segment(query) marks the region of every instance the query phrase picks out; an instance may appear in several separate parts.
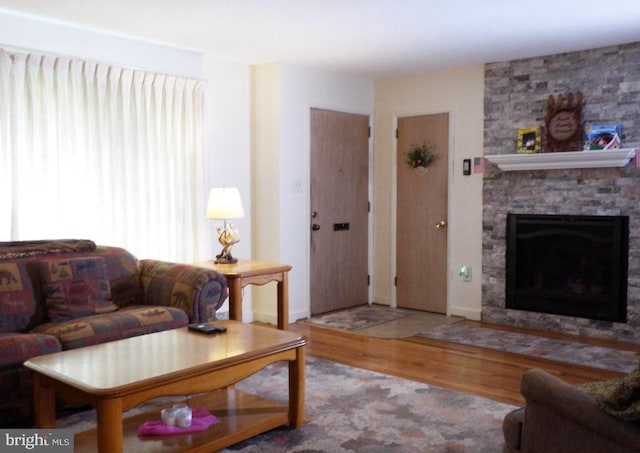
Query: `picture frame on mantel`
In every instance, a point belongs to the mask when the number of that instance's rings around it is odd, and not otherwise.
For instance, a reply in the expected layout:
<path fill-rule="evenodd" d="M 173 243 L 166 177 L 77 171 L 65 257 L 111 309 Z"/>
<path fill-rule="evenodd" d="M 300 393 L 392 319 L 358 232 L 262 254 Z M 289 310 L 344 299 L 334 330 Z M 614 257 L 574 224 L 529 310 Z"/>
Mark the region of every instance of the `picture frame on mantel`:
<path fill-rule="evenodd" d="M 518 132 L 516 153 L 528 154 L 539 153 L 541 150 L 541 128 L 536 126 L 530 127 L 519 128 Z"/>

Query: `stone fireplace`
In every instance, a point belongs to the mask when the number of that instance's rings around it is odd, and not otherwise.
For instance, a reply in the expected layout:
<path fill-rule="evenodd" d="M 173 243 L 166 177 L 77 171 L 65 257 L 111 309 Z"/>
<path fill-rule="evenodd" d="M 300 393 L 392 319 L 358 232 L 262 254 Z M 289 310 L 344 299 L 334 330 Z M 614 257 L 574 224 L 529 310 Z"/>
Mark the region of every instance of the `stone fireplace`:
<path fill-rule="evenodd" d="M 614 168 L 573 168 L 542 170 L 502 171 L 497 165 L 487 162 L 483 183 L 483 275 L 482 320 L 488 322 L 640 343 L 640 169 L 632 162 L 627 165 Z M 626 310 L 621 318 L 607 319 L 507 308 L 507 219 L 510 214 L 593 216 L 619 216 L 628 218 L 628 276 L 626 282 Z M 536 58 L 487 64 L 485 71 L 485 124 L 484 155 L 513 154 L 518 128 L 542 125 L 547 96 L 579 90 L 585 94 L 583 117 L 585 123 L 617 122 L 623 125 L 623 148 L 640 148 L 640 66 L 640 43 Z"/>

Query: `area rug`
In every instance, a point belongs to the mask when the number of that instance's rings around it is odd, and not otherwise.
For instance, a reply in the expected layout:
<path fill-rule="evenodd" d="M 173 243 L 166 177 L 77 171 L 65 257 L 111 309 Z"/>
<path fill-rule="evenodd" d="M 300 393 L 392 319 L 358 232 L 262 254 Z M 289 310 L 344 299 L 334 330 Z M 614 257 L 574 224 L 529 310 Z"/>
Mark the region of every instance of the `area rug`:
<path fill-rule="evenodd" d="M 414 335 L 427 329 L 431 329 L 444 324 L 456 323 L 464 319 L 462 318 L 430 313 L 407 309 L 386 307 L 378 305 L 364 305 L 347 309 L 314 316 L 304 321 L 308 324 L 380 338 L 405 338 Z"/>
<path fill-rule="evenodd" d="M 453 453 L 472 452 L 476 453 L 500 451 L 503 440 L 501 425 L 504 417 L 514 406 L 438 387 L 348 366 L 327 360 L 307 357 L 306 373 L 305 422 L 300 429 L 279 428 L 228 448 L 223 452 L 259 452 L 282 453 L 286 452 L 325 453 L 449 452 Z M 238 389 L 284 403 L 287 399 L 288 368 L 285 363 L 276 363 L 236 385 Z M 87 411 L 58 420 L 58 427 L 85 430 L 95 425 L 95 411 Z"/>
<path fill-rule="evenodd" d="M 635 369 L 640 361 L 640 353 L 633 351 L 616 349 L 563 340 L 553 339 L 532 335 L 505 331 L 467 325 L 462 323 L 443 325 L 420 333 L 416 336 L 508 352 L 562 362 L 627 373 Z"/>

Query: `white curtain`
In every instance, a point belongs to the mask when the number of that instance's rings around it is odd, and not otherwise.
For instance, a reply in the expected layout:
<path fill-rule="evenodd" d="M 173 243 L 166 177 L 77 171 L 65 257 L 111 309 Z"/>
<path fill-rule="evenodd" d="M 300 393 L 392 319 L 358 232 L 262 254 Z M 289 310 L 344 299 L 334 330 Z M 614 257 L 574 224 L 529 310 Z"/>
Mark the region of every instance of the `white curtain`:
<path fill-rule="evenodd" d="M 208 252 L 210 240 L 206 239 L 206 152 L 204 122 L 204 98 L 205 82 L 53 56 L 5 52 L 0 48 L 0 241 L 55 238 L 88 238 L 99 244 L 120 246 L 128 249 L 139 258 L 153 258 L 189 262 L 201 259 L 201 251 Z"/>

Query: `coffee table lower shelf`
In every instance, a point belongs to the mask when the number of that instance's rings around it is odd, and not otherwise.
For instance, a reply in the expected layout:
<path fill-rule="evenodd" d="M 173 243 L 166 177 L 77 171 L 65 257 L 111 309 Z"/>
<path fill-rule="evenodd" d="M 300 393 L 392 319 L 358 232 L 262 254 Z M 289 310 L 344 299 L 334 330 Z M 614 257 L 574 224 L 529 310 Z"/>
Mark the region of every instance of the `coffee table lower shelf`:
<path fill-rule="evenodd" d="M 180 434 L 165 436 L 151 436 L 139 437 L 137 431 L 139 426 L 147 421 L 160 419 L 160 410 L 165 407 L 170 407 L 173 402 L 163 406 L 159 406 L 147 412 L 129 417 L 123 420 L 124 437 L 123 442 L 124 453 L 148 453 L 157 452 L 168 453 L 197 452 L 208 453 L 219 450 L 275 428 L 289 423 L 288 406 L 237 390 L 233 386 L 188 399 L 188 404 L 192 407 L 205 407 L 221 421 L 202 432 Z M 88 453 L 97 452 L 96 429 L 75 434 L 74 451 L 80 453 Z"/>

